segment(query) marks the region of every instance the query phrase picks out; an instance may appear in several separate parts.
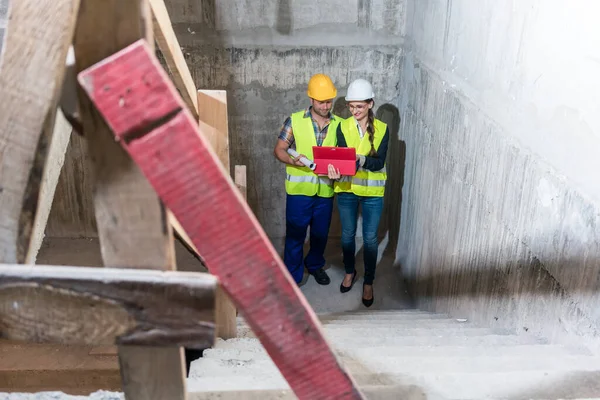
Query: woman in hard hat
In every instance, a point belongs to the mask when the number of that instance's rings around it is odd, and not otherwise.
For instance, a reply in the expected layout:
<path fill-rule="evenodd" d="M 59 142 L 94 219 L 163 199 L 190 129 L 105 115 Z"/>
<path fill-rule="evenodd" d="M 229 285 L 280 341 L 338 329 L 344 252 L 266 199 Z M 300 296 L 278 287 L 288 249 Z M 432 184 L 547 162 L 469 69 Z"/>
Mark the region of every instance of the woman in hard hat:
<path fill-rule="evenodd" d="M 355 240 L 359 203 L 362 207 L 365 275 L 364 279 L 362 301 L 366 307 L 370 307 L 374 301 L 373 287 L 378 253 L 378 239 L 377 234 L 383 207 L 383 199 L 387 177 L 385 167 L 385 162 L 389 137 L 389 131 L 386 124 L 374 117 L 374 94 L 371 83 L 363 79 L 357 79 L 350 84 L 345 99 L 352 115 L 340 123 L 337 130 L 337 147 L 355 147 L 357 155 L 357 171 L 355 175 L 341 177 L 339 171 L 329 164 L 328 177 L 336 180 L 334 185 L 342 228 L 342 241 L 343 259 L 346 275 L 340 286 L 340 292 L 345 293 L 351 290 L 356 278 L 355 259 Z"/>

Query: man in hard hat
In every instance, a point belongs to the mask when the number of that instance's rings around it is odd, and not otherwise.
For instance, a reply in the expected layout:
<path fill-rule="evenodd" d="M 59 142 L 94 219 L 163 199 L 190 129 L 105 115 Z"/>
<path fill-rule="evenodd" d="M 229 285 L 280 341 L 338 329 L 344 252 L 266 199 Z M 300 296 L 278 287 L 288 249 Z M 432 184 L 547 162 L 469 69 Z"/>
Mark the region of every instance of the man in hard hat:
<path fill-rule="evenodd" d="M 319 285 L 327 285 L 331 282 L 324 269 L 325 263 L 324 252 L 326 247 L 331 219 L 334 193 L 332 181 L 326 177 L 320 177 L 299 161 L 303 157 L 313 160 L 312 146 L 336 146 L 336 131 L 341 118 L 332 114 L 331 110 L 337 91 L 331 79 L 323 74 L 316 74 L 309 80 L 307 94 L 310 100 L 310 105 L 307 109 L 296 112 L 286 119 L 280 132 L 274 151 L 275 157 L 286 165 L 286 234 L 284 256 L 284 262 L 293 278 L 298 284 L 302 281 L 305 267 Z M 304 259 L 303 247 L 309 225 L 310 227 L 310 250 Z M 300 155 L 294 159 L 286 152 L 290 147 L 295 149 Z"/>

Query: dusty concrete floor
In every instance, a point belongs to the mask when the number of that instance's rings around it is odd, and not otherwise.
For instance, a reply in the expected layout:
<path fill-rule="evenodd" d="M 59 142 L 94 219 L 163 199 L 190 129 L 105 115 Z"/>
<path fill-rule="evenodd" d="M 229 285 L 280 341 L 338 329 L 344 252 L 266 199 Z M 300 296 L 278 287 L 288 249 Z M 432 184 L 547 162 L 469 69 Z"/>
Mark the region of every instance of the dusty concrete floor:
<path fill-rule="evenodd" d="M 349 311 L 366 309 L 361 301 L 364 270 L 362 246 L 362 239 L 358 237 L 356 243 L 357 254 L 356 263 L 358 274 L 357 280 L 352 290 L 343 294 L 338 290 L 345 273 L 342 258 L 342 251 L 339 237 L 333 237 L 329 239 L 326 251 L 326 271 L 331 279 L 331 284 L 324 286 L 317 284 L 313 277 L 306 272 L 301 286 L 301 290 L 317 314 L 323 313 Z M 375 303 L 368 309 L 401 309 L 412 308 L 412 302 L 402 281 L 399 268 L 394 265 L 394 250 L 388 246 L 387 240 L 383 240 L 380 245 L 379 257 L 374 285 Z M 273 242 L 280 255 L 283 254 L 283 238 Z M 305 245 L 305 255 L 308 251 L 308 245 Z"/>
<path fill-rule="evenodd" d="M 363 274 L 362 241 L 357 237 L 357 260 L 358 278 L 352 290 L 344 294 L 340 293 L 339 287 L 344 275 L 340 243 L 339 237 L 331 237 L 326 252 L 327 265 L 326 270 L 331 279 L 331 284 L 326 286 L 318 285 L 313 278 L 306 273 L 300 288 L 313 308 L 318 313 L 324 313 L 366 309 L 361 301 Z M 394 251 L 384 238 L 380 245 L 379 259 L 374 286 L 375 301 L 371 309 L 401 309 L 412 308 L 412 303 L 402 282 L 399 269 L 393 265 L 394 257 Z M 99 243 L 97 239 L 46 238 L 38 256 L 37 264 L 89 266 L 101 266 Z M 176 252 L 178 269 L 188 271 L 201 270 L 205 271 L 199 263 L 182 245 L 176 242 Z M 283 238 L 276 238 L 271 240 L 279 255 L 283 254 L 284 242 Z M 308 250 L 308 244 L 305 249 L 305 255 Z"/>

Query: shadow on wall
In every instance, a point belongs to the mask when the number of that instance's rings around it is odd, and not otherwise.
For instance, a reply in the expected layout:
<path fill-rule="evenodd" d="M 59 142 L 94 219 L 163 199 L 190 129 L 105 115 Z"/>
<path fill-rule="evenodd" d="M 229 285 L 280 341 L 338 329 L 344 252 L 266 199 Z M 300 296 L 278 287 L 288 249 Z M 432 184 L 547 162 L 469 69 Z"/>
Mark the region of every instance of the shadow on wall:
<path fill-rule="evenodd" d="M 591 258 L 567 258 L 557 261 L 555 267 L 547 266 L 532 254 L 515 257 L 514 261 L 508 260 L 496 262 L 490 261 L 489 254 L 500 254 L 504 250 L 496 249 L 469 258 L 457 257 L 449 267 L 443 255 L 431 254 L 426 262 L 417 270 L 417 280 L 405 279 L 405 285 L 414 289 L 417 309 L 451 313 L 455 317 L 468 317 L 485 326 L 509 329 L 521 334 L 532 334 L 546 338 L 552 343 L 567 338 L 578 340 L 582 338 L 589 339 L 589 344 L 600 349 L 600 319 L 596 308 L 600 298 L 597 279 L 600 269 L 600 260 Z M 567 271 L 571 282 L 562 282 L 558 269 Z"/>
<path fill-rule="evenodd" d="M 383 254 L 394 256 L 398 242 L 401 220 L 402 190 L 404 183 L 406 152 L 406 143 L 399 139 L 400 115 L 398 108 L 392 104 L 386 103 L 379 107 L 376 113 L 376 118 L 386 123 L 390 134 L 386 164 L 388 179 L 386 183 L 382 220 L 380 224 L 380 237 L 388 236 L 388 243 Z"/>
<path fill-rule="evenodd" d="M 292 31 L 293 28 L 292 21 L 291 0 L 279 0 L 277 8 L 277 19 L 275 28 L 277 32 L 283 35 L 289 35 Z"/>

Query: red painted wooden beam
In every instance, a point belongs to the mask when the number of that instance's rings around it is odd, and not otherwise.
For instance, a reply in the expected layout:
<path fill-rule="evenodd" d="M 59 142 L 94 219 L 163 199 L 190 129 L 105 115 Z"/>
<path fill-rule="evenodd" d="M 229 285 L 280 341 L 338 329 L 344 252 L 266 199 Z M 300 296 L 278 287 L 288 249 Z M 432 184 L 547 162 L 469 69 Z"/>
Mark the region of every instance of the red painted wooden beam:
<path fill-rule="evenodd" d="M 318 319 L 286 269 L 262 228 L 223 167 L 155 56 L 144 41 L 139 41 L 79 74 L 79 81 L 124 148 L 141 169 L 164 203 L 174 214 L 201 254 L 210 272 L 217 276 L 299 399 L 363 399 L 352 379 L 339 364 L 324 336 Z"/>

